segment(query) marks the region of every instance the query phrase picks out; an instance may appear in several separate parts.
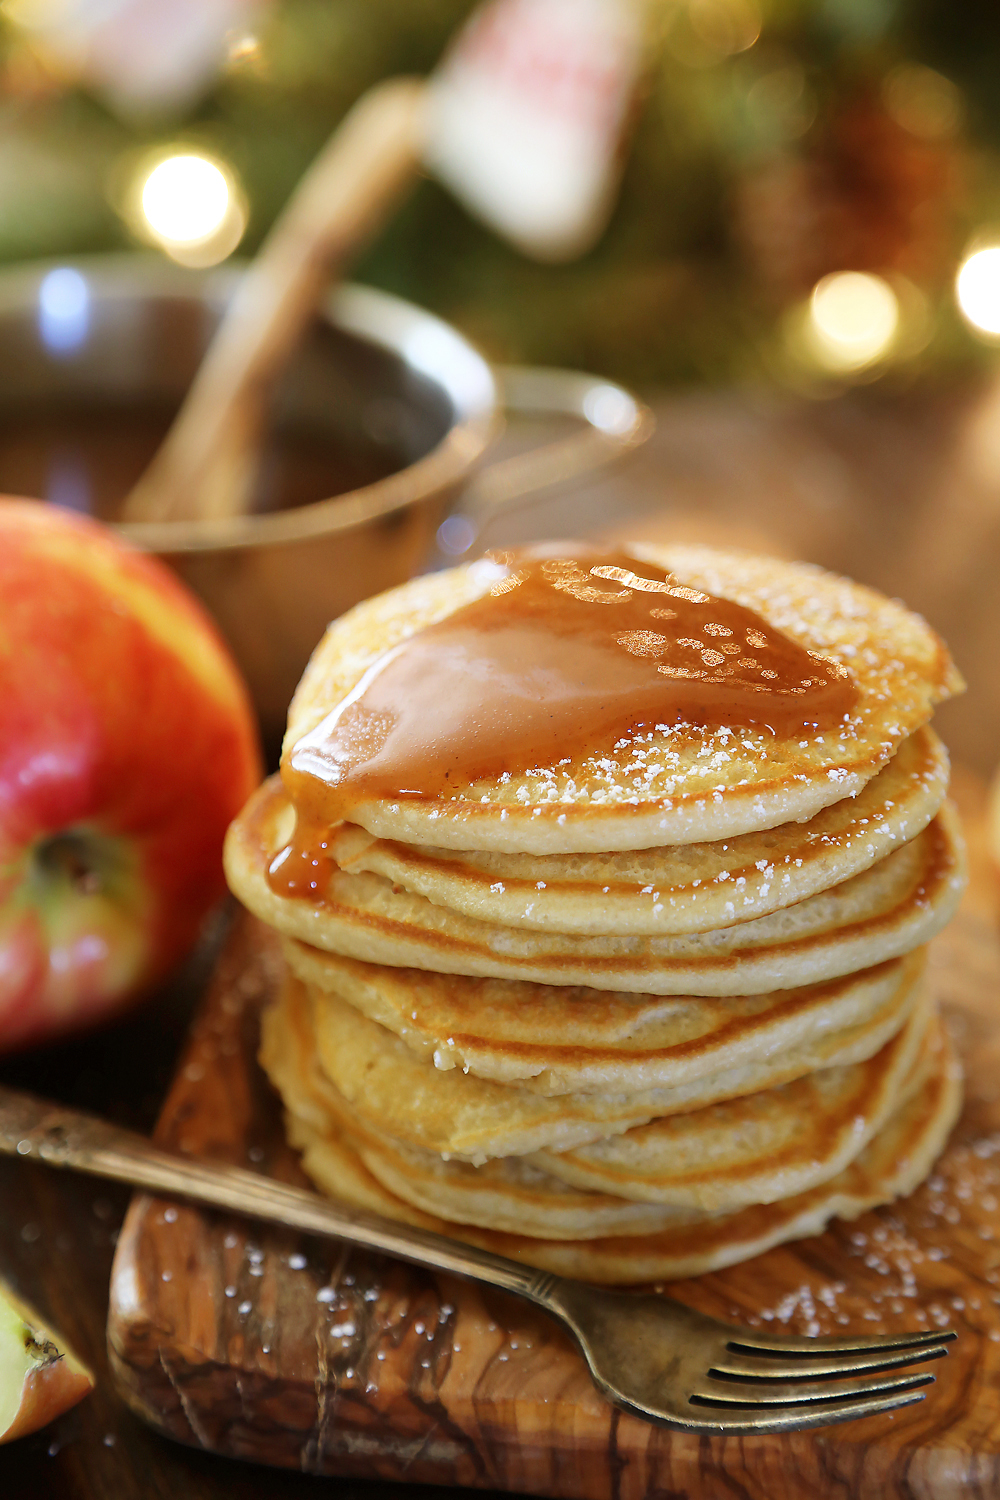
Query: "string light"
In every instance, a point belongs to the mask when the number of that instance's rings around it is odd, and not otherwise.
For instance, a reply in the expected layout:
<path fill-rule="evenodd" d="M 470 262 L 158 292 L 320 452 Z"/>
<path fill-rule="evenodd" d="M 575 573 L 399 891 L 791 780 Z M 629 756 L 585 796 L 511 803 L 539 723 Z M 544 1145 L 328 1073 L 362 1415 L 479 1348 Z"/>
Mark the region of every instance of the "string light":
<path fill-rule="evenodd" d="M 246 226 L 246 213 L 241 194 L 231 171 L 221 162 L 193 152 L 178 152 L 162 157 L 151 167 L 148 162 L 138 177 L 136 227 L 174 259 L 190 266 L 210 266 L 226 258 L 238 245 Z"/>
<path fill-rule="evenodd" d="M 957 274 L 955 290 L 959 307 L 966 320 L 977 332 L 992 337 L 1000 336 L 1000 246 L 990 246 L 976 251 L 966 257 Z"/>
<path fill-rule="evenodd" d="M 846 372 L 861 370 L 885 356 L 894 344 L 900 324 L 900 305 L 894 289 L 882 277 L 869 273 L 846 271 L 825 276 L 815 287 L 810 298 L 806 331 L 811 352 L 819 364 L 831 371 Z"/>
<path fill-rule="evenodd" d="M 206 158 L 191 154 L 168 157 L 152 170 L 146 180 L 142 192 L 143 212 L 153 232 L 159 239 L 179 244 L 189 244 L 208 238 L 218 229 L 225 217 L 230 195 L 229 185 L 222 171 Z"/>

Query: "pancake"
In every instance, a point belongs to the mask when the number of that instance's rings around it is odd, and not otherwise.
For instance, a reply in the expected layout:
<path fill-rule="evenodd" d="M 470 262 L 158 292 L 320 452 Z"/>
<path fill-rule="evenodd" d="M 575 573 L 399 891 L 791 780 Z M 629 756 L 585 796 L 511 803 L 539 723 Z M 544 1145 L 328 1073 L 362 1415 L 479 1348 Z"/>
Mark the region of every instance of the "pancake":
<path fill-rule="evenodd" d="M 871 1055 L 902 1021 L 924 968 L 923 950 L 823 985 L 738 997 L 665 997 L 510 981 L 480 980 L 358 963 L 286 940 L 285 951 L 290 968 L 316 995 L 321 1015 L 323 993 L 337 997 L 400 1038 L 416 1060 L 547 1095 L 594 1092 L 630 1095 L 650 1089 L 691 1089 L 700 1080 L 724 1074 L 754 1080 L 753 1087 L 769 1087 L 793 1065 L 805 1071 Z"/>
<path fill-rule="evenodd" d="M 638 849 L 717 840 L 811 818 L 823 808 L 860 791 L 913 732 L 928 721 L 934 704 L 961 689 L 961 680 L 942 643 L 920 618 L 870 590 L 805 565 L 693 547 L 635 548 L 633 555 L 672 573 L 677 583 L 748 607 L 800 647 L 847 671 L 857 690 L 857 703 L 848 720 L 825 732 L 776 736 L 765 726 L 708 730 L 681 722 L 615 739 L 601 753 L 563 755 L 556 763 L 463 784 L 452 781 L 446 794 L 360 800 L 350 818 L 375 837 L 436 847 L 550 855 Z M 413 581 L 358 606 L 332 625 L 315 652 L 292 701 L 283 759 L 286 766 L 297 742 L 313 732 L 354 692 L 374 663 L 422 629 L 487 593 L 499 570 L 485 561 Z"/>
<path fill-rule="evenodd" d="M 766 1154 L 756 1162 L 766 1197 L 712 1205 L 623 1199 L 623 1194 L 580 1190 L 540 1168 L 536 1158 L 507 1157 L 476 1166 L 408 1148 L 375 1129 L 360 1125 L 356 1116 L 347 1111 L 333 1125 L 357 1153 L 368 1170 L 389 1192 L 420 1210 L 454 1222 L 536 1238 L 562 1240 L 591 1240 L 616 1235 L 647 1234 L 716 1217 L 720 1208 L 736 1209 L 793 1195 L 776 1191 L 776 1174 L 769 1175 Z M 802 1162 L 800 1191 L 808 1190 L 843 1171 L 926 1076 L 928 1056 L 924 1055 L 922 1072 L 915 1066 L 928 1015 L 925 1010 L 915 1037 L 908 1029 L 884 1071 L 883 1088 L 876 1086 L 877 1103 L 863 1113 L 864 1128 L 856 1142 L 842 1142 L 840 1150 L 812 1165 Z M 674 1123 L 688 1138 L 687 1147 L 697 1155 L 706 1129 L 705 1110 L 674 1118 Z M 762 1109 L 787 1125 L 783 1098 L 765 1094 Z M 827 1117 L 836 1131 L 836 1106 Z M 714 1173 L 708 1163 L 705 1176 L 711 1186 Z"/>
<path fill-rule="evenodd" d="M 336 1197 L 566 1275 L 629 1283 L 696 1274 L 740 1260 L 909 1191 L 929 1170 L 959 1109 L 959 1070 L 923 982 L 924 946 L 954 913 L 964 884 L 964 851 L 955 813 L 946 802 L 947 753 L 927 724 L 935 704 L 963 687 L 941 641 L 902 605 L 810 567 L 683 546 L 613 553 L 561 542 L 421 578 L 361 605 L 328 628 L 292 702 L 280 773 L 262 786 L 228 832 L 224 864 L 233 891 L 282 937 L 289 973 L 262 1020 L 260 1060 L 284 1101 L 288 1133 L 315 1182 Z"/>
<path fill-rule="evenodd" d="M 560 1181 L 586 1191 L 627 1197 L 632 1200 L 706 1212 L 730 1211 L 757 1203 L 769 1203 L 806 1191 L 842 1171 L 884 1125 L 901 1100 L 901 1092 L 932 1021 L 933 1004 L 924 993 L 902 1030 L 868 1061 L 815 1071 L 787 1084 L 688 1113 L 658 1119 L 616 1137 L 559 1154 L 547 1151 L 533 1154 L 529 1161 Z"/>
<path fill-rule="evenodd" d="M 334 860 L 347 872 L 377 874 L 412 894 L 476 919 L 502 925 L 565 933 L 656 934 L 703 932 L 784 909 L 862 872 L 924 829 L 944 801 L 948 778 L 948 754 L 932 729 L 922 728 L 906 740 L 889 763 L 852 799 L 842 799 L 809 820 L 712 844 L 698 843 L 610 854 L 520 855 L 406 845 L 374 837 L 350 823 L 332 831 L 329 847 Z"/>
<path fill-rule="evenodd" d="M 555 1273 L 597 1282 L 631 1284 L 699 1275 L 750 1258 L 779 1243 L 819 1233 L 833 1216 L 853 1220 L 866 1210 L 912 1191 L 931 1169 L 958 1114 L 961 1101 L 961 1074 L 947 1038 L 939 1032 L 928 1052 L 925 1070 L 914 1091 L 849 1167 L 825 1183 L 772 1205 L 758 1205 L 728 1214 L 689 1219 L 657 1233 L 611 1236 L 590 1240 L 550 1240 L 459 1224 L 419 1210 L 386 1189 L 370 1172 L 345 1136 L 316 1129 L 299 1116 L 288 1115 L 289 1140 L 302 1152 L 303 1167 L 321 1190 L 341 1201 L 456 1238 Z"/>
<path fill-rule="evenodd" d="M 875 1013 L 825 1036 L 809 1034 L 799 1047 L 792 1045 L 775 1052 L 750 1045 L 725 1049 L 724 1054 L 739 1061 L 710 1073 L 711 1053 L 698 1059 L 704 1071 L 685 1068 L 684 1047 L 676 1071 L 683 1080 L 673 1087 L 650 1087 L 633 1093 L 593 1092 L 551 1096 L 486 1080 L 455 1070 L 444 1073 L 417 1059 L 399 1039 L 334 996 L 312 993 L 290 978 L 280 1005 L 264 1017 L 262 1059 L 269 1074 L 282 1065 L 274 1059 L 291 1048 L 300 1059 L 313 1059 L 360 1121 L 406 1145 L 480 1163 L 491 1157 L 525 1155 L 544 1149 L 563 1151 L 621 1133 L 657 1117 L 680 1113 L 787 1082 L 822 1066 L 838 1066 L 872 1057 L 905 1024 L 918 999 L 919 983 L 902 984 Z"/>
<path fill-rule="evenodd" d="M 354 1109 L 318 1066 L 306 1028 L 292 1026 L 267 1041 L 270 1072 L 288 1108 L 314 1129 L 345 1133 L 373 1175 L 390 1190 L 417 1207 L 460 1222 L 549 1238 L 596 1238 L 608 1233 L 642 1233 L 672 1223 L 794 1195 L 838 1174 L 861 1152 L 899 1104 L 928 1033 L 933 1007 L 925 995 L 901 1031 L 866 1063 L 824 1070 L 793 1084 L 660 1120 L 566 1157 L 550 1152 L 470 1164 L 403 1143 Z"/>
<path fill-rule="evenodd" d="M 271 1012 L 265 1029 L 262 1055 L 270 1076 L 286 1106 L 287 1118 L 320 1135 L 344 1134 L 363 1158 L 371 1154 L 377 1177 L 414 1175 L 429 1183 L 432 1196 L 435 1177 L 446 1196 L 467 1193 L 478 1199 L 478 1217 L 501 1221 L 510 1228 L 518 1214 L 526 1215 L 530 1234 L 532 1224 L 565 1239 L 597 1233 L 640 1233 L 692 1218 L 691 1213 L 632 1203 L 622 1198 L 579 1191 L 560 1183 L 522 1157 L 495 1158 L 478 1167 L 444 1158 L 401 1143 L 359 1119 L 319 1067 L 306 1030 L 274 1025 L 279 1012 Z M 472 1206 L 473 1223 L 477 1221 L 477 1206 Z"/>
<path fill-rule="evenodd" d="M 509 928 L 467 917 L 396 888 L 381 875 L 346 873 L 333 866 L 320 899 L 281 895 L 267 882 L 267 865 L 286 840 L 291 806 L 274 777 L 255 794 L 227 834 L 224 858 L 230 887 L 257 916 L 280 931 L 317 947 L 365 961 L 451 973 L 664 994 L 749 994 L 819 982 L 885 961 L 930 940 L 953 915 L 965 883 L 964 855 L 957 818 L 947 803 L 923 832 L 867 870 L 792 907 L 708 933 L 640 938 L 596 932 L 588 936 Z"/>

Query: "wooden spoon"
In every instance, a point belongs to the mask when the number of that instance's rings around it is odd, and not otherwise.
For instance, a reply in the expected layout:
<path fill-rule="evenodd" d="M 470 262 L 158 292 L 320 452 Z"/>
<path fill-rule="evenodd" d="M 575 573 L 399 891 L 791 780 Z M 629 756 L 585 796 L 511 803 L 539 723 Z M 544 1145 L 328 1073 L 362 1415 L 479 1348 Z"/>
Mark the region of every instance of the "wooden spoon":
<path fill-rule="evenodd" d="M 255 478 L 258 440 L 272 383 L 300 338 L 329 281 L 382 225 L 390 211 L 417 178 L 422 150 L 426 85 L 418 79 L 396 78 L 374 88 L 359 101 L 305 174 L 245 275 L 164 442 L 126 501 L 120 517 L 125 522 L 222 517 L 245 511 Z"/>

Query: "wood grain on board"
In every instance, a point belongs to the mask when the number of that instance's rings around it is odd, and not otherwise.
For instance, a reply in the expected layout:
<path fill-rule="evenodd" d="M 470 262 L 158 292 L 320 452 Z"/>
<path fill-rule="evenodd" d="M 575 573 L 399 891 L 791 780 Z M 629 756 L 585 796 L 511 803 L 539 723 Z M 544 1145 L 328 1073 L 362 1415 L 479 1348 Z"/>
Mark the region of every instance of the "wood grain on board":
<path fill-rule="evenodd" d="M 513 1299 L 345 1247 L 137 1195 L 118 1244 L 110 1295 L 109 1350 L 116 1378 L 131 1407 L 169 1436 L 217 1452 L 310 1472 L 504 1489 L 585 1500 L 678 1500 L 681 1496 L 870 1497 L 1000 1495 L 1000 948 L 994 916 L 995 892 L 973 826 L 973 885 L 958 920 L 933 946 L 932 975 L 966 1062 L 968 1099 L 963 1117 L 931 1180 L 908 1199 L 718 1274 L 665 1286 L 668 1293 L 733 1323 L 818 1334 L 952 1327 L 960 1335 L 923 1404 L 879 1418 L 784 1436 L 697 1439 L 619 1414 L 595 1391 L 576 1348 L 546 1316 Z M 279 1105 L 255 1062 L 259 1010 L 281 971 L 273 940 L 254 920 L 240 917 L 221 959 L 161 1116 L 158 1139 L 185 1151 L 247 1165 L 286 1181 L 305 1182 L 282 1134 Z"/>

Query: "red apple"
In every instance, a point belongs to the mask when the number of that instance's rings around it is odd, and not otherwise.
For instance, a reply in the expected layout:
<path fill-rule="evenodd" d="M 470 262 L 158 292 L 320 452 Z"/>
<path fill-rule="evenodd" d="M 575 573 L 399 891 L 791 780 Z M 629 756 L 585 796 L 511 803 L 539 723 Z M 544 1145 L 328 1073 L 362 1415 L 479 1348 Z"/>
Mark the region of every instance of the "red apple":
<path fill-rule="evenodd" d="M 225 829 L 261 776 L 257 731 L 244 685 L 208 616 L 164 564 L 123 544 L 104 526 L 36 502 L 0 498 L 0 1050 L 39 1041 L 102 1019 L 145 990 L 188 949 L 207 910 L 225 889 L 220 853 Z"/>
<path fill-rule="evenodd" d="M 35 1431 L 60 1415 L 89 1393 L 94 1384 L 93 1376 L 40 1320 L 34 1310 L 22 1303 L 4 1284 L 0 1282 L 0 1444 Z"/>

